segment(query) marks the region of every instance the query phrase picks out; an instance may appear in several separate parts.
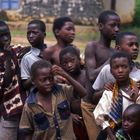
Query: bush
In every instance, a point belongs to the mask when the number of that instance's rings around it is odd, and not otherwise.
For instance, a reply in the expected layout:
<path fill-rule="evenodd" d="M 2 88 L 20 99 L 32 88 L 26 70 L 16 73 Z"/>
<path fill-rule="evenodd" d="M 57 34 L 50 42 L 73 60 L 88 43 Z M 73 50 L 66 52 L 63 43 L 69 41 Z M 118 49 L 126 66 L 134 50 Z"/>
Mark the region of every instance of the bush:
<path fill-rule="evenodd" d="M 140 0 L 136 0 L 136 5 L 134 19 L 134 25 L 139 26 L 140 24 Z"/>

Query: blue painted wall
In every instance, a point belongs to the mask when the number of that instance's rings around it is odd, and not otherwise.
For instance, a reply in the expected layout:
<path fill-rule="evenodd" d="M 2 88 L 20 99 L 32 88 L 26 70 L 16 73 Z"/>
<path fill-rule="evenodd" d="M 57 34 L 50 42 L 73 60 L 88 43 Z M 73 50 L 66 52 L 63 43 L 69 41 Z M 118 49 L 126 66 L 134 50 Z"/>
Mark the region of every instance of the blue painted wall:
<path fill-rule="evenodd" d="M 4 10 L 9 9 L 7 10 L 18 9 L 19 8 L 20 0 L 0 0 L 0 9 L 6 9 Z"/>

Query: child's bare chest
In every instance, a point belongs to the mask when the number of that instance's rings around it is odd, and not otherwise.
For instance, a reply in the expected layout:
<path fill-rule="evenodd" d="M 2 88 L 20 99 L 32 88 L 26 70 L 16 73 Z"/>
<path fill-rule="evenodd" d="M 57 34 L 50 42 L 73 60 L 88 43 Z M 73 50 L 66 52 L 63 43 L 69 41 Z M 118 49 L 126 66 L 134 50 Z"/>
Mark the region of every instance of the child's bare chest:
<path fill-rule="evenodd" d="M 96 49 L 95 56 L 96 62 L 98 67 L 105 63 L 112 55 L 114 52 L 112 49 L 102 49 L 97 47 Z"/>

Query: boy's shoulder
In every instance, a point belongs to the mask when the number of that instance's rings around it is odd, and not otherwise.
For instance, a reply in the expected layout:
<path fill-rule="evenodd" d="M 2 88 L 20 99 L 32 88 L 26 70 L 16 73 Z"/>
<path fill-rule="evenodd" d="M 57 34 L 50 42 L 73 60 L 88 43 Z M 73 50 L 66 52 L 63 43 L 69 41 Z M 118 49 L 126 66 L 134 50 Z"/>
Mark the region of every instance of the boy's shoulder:
<path fill-rule="evenodd" d="M 102 46 L 100 42 L 99 44 L 99 41 L 90 41 L 92 42 L 88 42 L 85 49 L 85 55 L 89 54 L 93 54 L 93 56 L 96 52 L 97 54 L 97 49 L 101 47 L 99 46 Z"/>
<path fill-rule="evenodd" d="M 22 60 L 27 59 L 28 59 L 28 56 L 29 58 L 32 53 L 31 50 L 25 54 L 24 55 L 22 58 Z"/>
<path fill-rule="evenodd" d="M 87 43 L 86 48 L 94 48 L 98 46 L 99 44 L 99 42 L 97 41 L 91 41 Z"/>

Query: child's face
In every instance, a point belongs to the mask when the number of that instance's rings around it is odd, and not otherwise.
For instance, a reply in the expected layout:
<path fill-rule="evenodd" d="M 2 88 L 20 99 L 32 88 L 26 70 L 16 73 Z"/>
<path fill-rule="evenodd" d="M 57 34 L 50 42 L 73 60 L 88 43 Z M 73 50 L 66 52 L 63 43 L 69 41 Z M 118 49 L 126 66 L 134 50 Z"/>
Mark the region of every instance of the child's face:
<path fill-rule="evenodd" d="M 116 58 L 112 60 L 111 72 L 115 78 L 118 82 L 122 82 L 128 79 L 129 77 L 130 70 L 130 66 L 127 58 L 123 57 L 119 57 L 121 58 Z"/>
<path fill-rule="evenodd" d="M 4 26 L 0 26 L 0 47 L 3 49 L 6 44 L 9 44 L 10 45 L 11 40 L 11 36 L 10 31 L 8 27 L 3 25 Z"/>
<path fill-rule="evenodd" d="M 54 79 L 53 75 L 51 71 L 51 68 L 40 68 L 42 69 L 38 69 L 36 73 L 36 76 L 33 80 L 38 89 L 41 94 L 48 95 L 46 94 L 52 91 L 52 88 L 54 84 Z"/>
<path fill-rule="evenodd" d="M 140 122 L 139 118 L 135 112 L 134 108 L 133 110 L 131 109 L 127 110 L 126 110 L 123 115 L 123 121 L 122 122 L 123 128 L 126 133 L 132 134 L 135 133 L 133 134 L 140 132 Z"/>
<path fill-rule="evenodd" d="M 114 15 L 110 15 L 109 17 L 108 15 L 108 21 L 107 19 L 106 23 L 100 25 L 102 25 L 100 31 L 101 29 L 101 31 L 104 36 L 108 36 L 106 37 L 110 39 L 115 39 L 116 34 L 119 32 L 120 28 L 120 18 L 118 16 Z"/>
<path fill-rule="evenodd" d="M 44 33 L 40 30 L 39 25 L 38 25 L 34 23 L 35 24 L 29 24 L 27 30 L 27 38 L 30 44 L 35 47 L 36 45 L 37 47 L 42 43 L 43 43 L 45 35 L 45 33 Z"/>
<path fill-rule="evenodd" d="M 69 53 L 65 53 L 67 54 L 63 55 L 61 62 L 61 65 L 64 70 L 70 74 L 75 74 L 78 70 L 79 72 L 80 66 L 80 62 L 76 55 Z"/>
<path fill-rule="evenodd" d="M 136 36 L 132 35 L 125 35 L 127 36 L 123 36 L 125 37 L 123 38 L 121 43 L 120 46 L 120 50 L 128 53 L 132 58 L 132 60 L 133 60 L 137 59 L 139 51 L 139 46 L 138 41 Z"/>
<path fill-rule="evenodd" d="M 75 28 L 73 23 L 71 22 L 65 22 L 65 23 L 61 29 L 57 31 L 59 32 L 56 33 L 57 38 L 59 38 L 65 42 L 69 44 L 72 43 L 75 37 Z"/>

